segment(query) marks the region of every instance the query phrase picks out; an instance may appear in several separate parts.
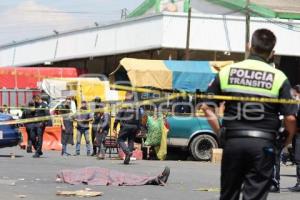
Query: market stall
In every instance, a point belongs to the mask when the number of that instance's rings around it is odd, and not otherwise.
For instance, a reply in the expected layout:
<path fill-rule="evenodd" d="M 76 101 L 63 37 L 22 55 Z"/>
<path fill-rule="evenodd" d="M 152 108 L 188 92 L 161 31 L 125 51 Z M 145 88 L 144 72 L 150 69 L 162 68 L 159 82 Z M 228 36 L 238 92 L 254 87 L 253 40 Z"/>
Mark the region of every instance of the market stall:
<path fill-rule="evenodd" d="M 196 91 L 197 88 L 201 91 L 205 91 L 210 81 L 214 78 L 215 74 L 223 67 L 229 64 L 233 63 L 233 61 L 193 61 L 153 60 L 141 59 L 127 58 L 123 58 L 120 63 L 116 70 L 110 74 L 110 81 L 117 84 L 120 83 L 124 83 L 124 81 L 129 81 L 132 87 L 151 87 L 164 90 L 176 90 L 192 92 Z"/>

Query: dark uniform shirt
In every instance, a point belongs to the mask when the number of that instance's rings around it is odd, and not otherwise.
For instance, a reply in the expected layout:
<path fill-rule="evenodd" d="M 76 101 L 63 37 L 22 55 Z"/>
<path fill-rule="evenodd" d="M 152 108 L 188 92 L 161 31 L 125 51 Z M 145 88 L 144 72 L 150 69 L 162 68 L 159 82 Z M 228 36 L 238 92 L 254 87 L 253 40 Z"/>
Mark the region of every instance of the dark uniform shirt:
<path fill-rule="evenodd" d="M 257 130 L 273 132 L 277 132 L 280 126 L 279 114 L 284 115 L 294 115 L 297 110 L 297 105 L 287 104 L 261 103 L 253 102 L 230 101 L 226 101 L 225 106 L 224 117 L 223 122 L 223 126 L 231 130 L 233 129 L 238 130 Z M 207 91 L 209 93 L 219 95 L 217 94 L 233 96 L 262 97 L 257 95 L 251 94 L 246 94 L 231 92 L 226 93 L 221 91 L 219 74 L 216 77 L 210 85 Z M 281 87 L 278 98 L 288 99 L 292 99 L 291 94 L 291 88 L 290 84 L 288 80 L 286 80 Z M 262 62 L 266 62 L 261 58 L 257 56 L 250 56 L 249 59 L 257 60 Z M 219 100 L 214 102 L 219 103 Z"/>
<path fill-rule="evenodd" d="M 300 128 L 300 109 L 298 104 L 297 109 L 298 107 L 297 118 L 297 127 Z"/>
<path fill-rule="evenodd" d="M 49 116 L 50 114 L 47 103 L 43 102 L 39 103 L 35 103 L 35 107 L 36 109 L 35 113 L 35 117 L 40 117 Z M 46 120 L 48 121 L 44 121 L 38 122 L 38 125 L 43 125 L 41 124 L 45 125 L 43 126 L 50 125 L 50 121 L 49 123 L 50 120 Z"/>
<path fill-rule="evenodd" d="M 22 114 L 21 119 L 29 119 L 35 117 L 35 111 L 31 109 L 24 109 L 23 113 Z M 29 122 L 24 124 L 26 128 L 32 128 L 34 127 L 34 123 L 33 122 Z"/>
<path fill-rule="evenodd" d="M 102 131 L 108 131 L 109 129 L 109 124 L 110 126 L 109 119 L 109 115 L 108 113 L 104 113 L 102 114 L 98 112 L 96 112 L 95 114 L 94 112 L 94 117 L 93 126 L 98 128 L 98 127 L 102 129 Z"/>
<path fill-rule="evenodd" d="M 140 127 L 140 110 L 139 108 L 137 112 L 137 109 L 128 108 L 124 108 L 120 110 L 117 115 L 114 124 L 114 128 L 115 130 L 117 126 L 120 121 L 121 127 L 126 126 L 136 126 L 139 131 Z"/>

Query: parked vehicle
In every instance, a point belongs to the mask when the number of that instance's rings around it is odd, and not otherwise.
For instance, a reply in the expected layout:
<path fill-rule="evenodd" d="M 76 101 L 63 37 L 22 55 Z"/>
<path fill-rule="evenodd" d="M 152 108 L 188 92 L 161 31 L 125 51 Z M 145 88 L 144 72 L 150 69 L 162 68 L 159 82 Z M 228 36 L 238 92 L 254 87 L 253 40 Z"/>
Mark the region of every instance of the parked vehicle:
<path fill-rule="evenodd" d="M 169 127 L 168 138 L 168 146 L 175 147 L 179 147 L 189 151 L 195 160 L 207 161 L 211 159 L 211 152 L 212 148 L 218 148 L 218 139 L 216 133 L 214 133 L 205 117 L 187 116 L 169 116 L 166 120 Z"/>
<path fill-rule="evenodd" d="M 16 146 L 17 145 L 22 141 L 22 137 L 21 134 L 18 129 L 17 125 L 13 124 L 5 125 L 1 125 L 2 122 L 13 120 L 12 116 L 10 115 L 4 114 L 0 114 L 0 148 Z"/>

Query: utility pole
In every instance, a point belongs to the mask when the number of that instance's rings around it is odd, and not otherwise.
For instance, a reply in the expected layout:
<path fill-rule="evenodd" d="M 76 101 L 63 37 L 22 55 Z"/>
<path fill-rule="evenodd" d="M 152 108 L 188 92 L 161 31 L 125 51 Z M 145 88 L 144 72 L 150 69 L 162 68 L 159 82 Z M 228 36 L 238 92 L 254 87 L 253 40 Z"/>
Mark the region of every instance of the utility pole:
<path fill-rule="evenodd" d="M 191 15 L 191 6 L 189 6 L 188 12 L 188 16 L 187 31 L 186 43 L 185 56 L 185 60 L 189 60 L 190 58 L 189 46 L 190 40 L 190 31 Z"/>
<path fill-rule="evenodd" d="M 249 11 L 250 0 L 247 0 L 246 3 L 246 20 L 245 35 L 245 60 L 248 57 L 249 53 L 248 47 L 250 40 L 250 9 Z"/>
<path fill-rule="evenodd" d="M 123 8 L 121 11 L 121 20 L 128 18 L 127 17 L 127 8 Z"/>

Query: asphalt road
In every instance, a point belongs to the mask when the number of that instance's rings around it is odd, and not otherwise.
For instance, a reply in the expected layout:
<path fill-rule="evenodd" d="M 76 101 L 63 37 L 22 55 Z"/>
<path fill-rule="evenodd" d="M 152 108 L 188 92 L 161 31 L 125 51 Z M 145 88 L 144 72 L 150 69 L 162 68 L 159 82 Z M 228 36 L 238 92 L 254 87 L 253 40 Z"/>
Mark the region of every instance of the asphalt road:
<path fill-rule="evenodd" d="M 99 197 L 91 197 L 86 199 L 128 200 L 163 200 L 168 199 L 177 200 L 203 200 L 218 199 L 219 193 L 215 191 L 205 192 L 193 190 L 200 188 L 219 188 L 220 164 L 214 164 L 206 162 L 182 161 L 149 161 L 145 160 L 141 161 L 134 161 L 128 166 L 123 165 L 122 161 L 109 159 L 107 160 L 96 160 L 94 157 L 80 156 L 61 157 L 59 152 L 50 151 L 46 152 L 40 159 L 32 159 L 32 154 L 28 154 L 24 151 L 16 147 L 10 148 L 0 149 L 0 200 L 6 200 L 21 199 L 22 196 L 26 200 L 81 199 L 73 197 L 72 198 L 56 196 L 56 192 L 60 190 L 76 190 L 89 188 L 95 191 L 99 191 L 103 192 L 103 196 Z M 155 175 L 161 172 L 166 165 L 171 168 L 171 174 L 167 186 L 124 186 L 120 187 L 112 186 L 96 186 L 80 185 L 74 186 L 55 182 L 56 173 L 62 169 L 72 169 L 90 166 L 98 166 L 131 173 L 151 175 Z M 287 190 L 287 187 L 294 185 L 296 180 L 295 173 L 295 167 L 287 166 L 282 167 L 281 186 L 281 194 L 271 194 L 268 199 L 279 199 L 299 199 L 299 193 L 292 193 Z M 10 153 L 16 153 L 16 158 L 10 158 Z"/>

